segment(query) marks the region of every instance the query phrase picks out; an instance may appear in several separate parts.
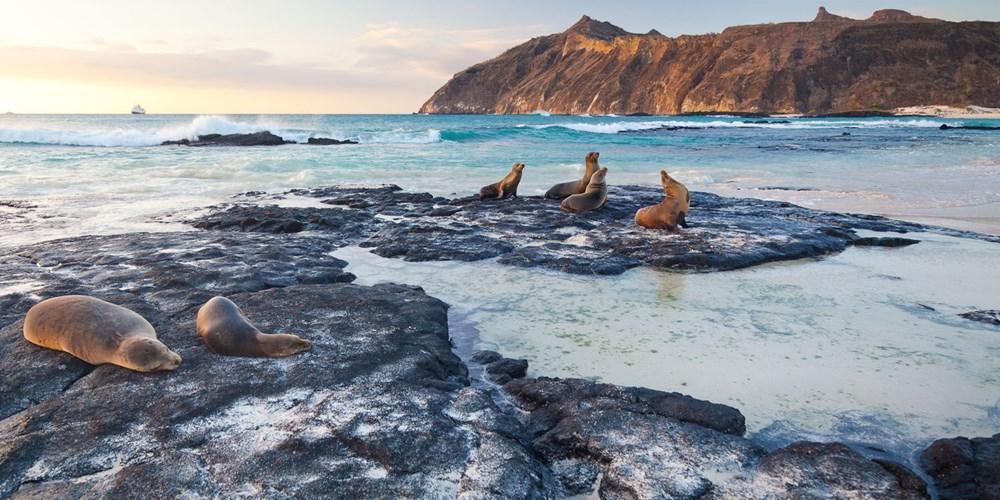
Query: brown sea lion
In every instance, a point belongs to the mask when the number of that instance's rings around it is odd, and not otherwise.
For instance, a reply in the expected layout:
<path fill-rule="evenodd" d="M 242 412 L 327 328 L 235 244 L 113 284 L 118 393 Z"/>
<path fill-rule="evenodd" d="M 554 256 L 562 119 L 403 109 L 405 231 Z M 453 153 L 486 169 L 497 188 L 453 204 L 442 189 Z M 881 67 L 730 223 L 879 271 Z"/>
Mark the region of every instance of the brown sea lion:
<path fill-rule="evenodd" d="M 505 199 L 509 197 L 517 198 L 517 189 L 522 176 L 522 172 L 525 166 L 523 163 L 515 163 L 508 174 L 504 178 L 497 182 L 484 187 L 480 191 L 480 199 Z"/>
<path fill-rule="evenodd" d="M 141 372 L 148 372 L 176 369 L 183 359 L 158 340 L 153 326 L 140 315 L 128 309 L 93 297 L 78 295 L 68 295 L 45 300 L 32 307 L 26 315 L 23 328 L 24 336 L 28 341 L 42 347 L 66 352 L 90 364 L 97 365 L 108 363 Z"/>
<path fill-rule="evenodd" d="M 602 167 L 592 175 L 584 193 L 570 196 L 563 200 L 560 205 L 562 209 L 569 212 L 580 213 L 601 208 L 607 204 L 607 194 L 608 192 L 605 180 L 608 168 Z"/>
<path fill-rule="evenodd" d="M 599 156 L 599 152 L 591 152 L 586 155 L 585 163 L 586 167 L 584 175 L 581 180 L 556 184 L 546 192 L 545 197 L 549 199 L 561 200 L 569 196 L 577 194 L 581 194 L 585 192 L 592 176 L 600 167 L 598 163 Z"/>
<path fill-rule="evenodd" d="M 221 355 L 251 357 L 285 357 L 311 349 L 311 342 L 292 334 L 266 334 L 261 332 L 249 322 L 237 305 L 225 297 L 218 296 L 209 300 L 199 309 L 196 319 L 196 330 L 199 337 L 211 351 Z"/>
<path fill-rule="evenodd" d="M 690 205 L 690 195 L 688 189 L 681 183 L 670 177 L 665 170 L 661 170 L 661 182 L 666 195 L 661 203 L 639 209 L 636 213 L 635 218 L 636 224 L 649 229 L 666 229 L 673 232 L 677 231 L 678 226 L 687 227 L 686 218 Z"/>

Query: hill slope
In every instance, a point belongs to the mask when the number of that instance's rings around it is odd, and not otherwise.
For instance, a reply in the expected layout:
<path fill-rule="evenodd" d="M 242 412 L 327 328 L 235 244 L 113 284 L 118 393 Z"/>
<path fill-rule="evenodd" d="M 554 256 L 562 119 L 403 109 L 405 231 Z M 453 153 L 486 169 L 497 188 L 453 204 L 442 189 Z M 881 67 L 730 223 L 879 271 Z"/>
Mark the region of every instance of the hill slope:
<path fill-rule="evenodd" d="M 490 60 L 473 66 L 455 75 L 419 109 L 425 113 L 529 113 L 540 110 L 563 114 L 734 112 L 792 113 L 826 113 L 884 109 L 925 104 L 1000 106 L 1000 22 L 951 22 L 915 16 L 900 10 L 880 10 L 864 21 L 832 15 L 821 7 L 814 21 L 730 27 L 719 34 L 667 37 L 655 31 L 638 35 L 586 16 L 563 33 L 534 38 Z"/>

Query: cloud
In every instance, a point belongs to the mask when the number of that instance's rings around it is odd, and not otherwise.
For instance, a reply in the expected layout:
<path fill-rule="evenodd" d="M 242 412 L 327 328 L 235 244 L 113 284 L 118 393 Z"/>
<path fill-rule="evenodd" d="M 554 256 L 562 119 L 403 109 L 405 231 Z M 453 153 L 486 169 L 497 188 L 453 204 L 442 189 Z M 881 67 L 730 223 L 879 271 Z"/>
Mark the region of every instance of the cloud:
<path fill-rule="evenodd" d="M 155 52 L 143 52 L 115 47 L 81 49 L 21 46 L 0 46 L 0 63 L 4 77 L 45 79 L 106 84 L 152 84 L 161 85 L 304 89 L 317 90 L 403 88 L 407 85 L 406 79 L 393 73 L 383 74 L 360 70 L 343 70 L 320 64 L 278 62 L 270 52 L 255 47 L 187 53 Z"/>
<path fill-rule="evenodd" d="M 421 102 L 455 73 L 475 63 L 496 56 L 504 50 L 528 38 L 537 26 L 474 30 L 432 30 L 409 27 L 393 22 L 368 25 L 361 36 L 342 49 L 345 54 L 353 54 L 354 62 L 343 66 L 335 66 L 322 62 L 287 62 L 304 56 L 300 54 L 275 54 L 267 50 L 251 47 L 190 51 L 180 51 L 167 41 L 144 42 L 137 46 L 99 38 L 88 39 L 70 47 L 16 46 L 0 46 L 0 67 L 4 78 L 38 79 L 114 86 L 135 85 L 204 89 L 280 90 L 373 95 L 406 95 L 416 103 Z"/>
<path fill-rule="evenodd" d="M 522 26 L 511 28 L 468 30 L 433 30 L 406 27 L 397 22 L 367 25 L 365 31 L 358 41 L 358 51 L 361 56 L 356 66 L 371 71 L 393 72 L 406 71 L 413 77 L 442 84 L 454 74 L 473 64 L 494 57 L 507 49 L 528 39 L 531 32 L 539 30 L 539 26 Z"/>

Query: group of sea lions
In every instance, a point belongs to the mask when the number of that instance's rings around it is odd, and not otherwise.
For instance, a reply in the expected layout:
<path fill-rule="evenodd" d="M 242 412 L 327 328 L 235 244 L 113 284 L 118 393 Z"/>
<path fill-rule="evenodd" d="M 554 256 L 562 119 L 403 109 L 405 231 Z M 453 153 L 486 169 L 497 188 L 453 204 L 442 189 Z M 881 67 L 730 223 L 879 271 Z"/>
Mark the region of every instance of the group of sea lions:
<path fill-rule="evenodd" d="M 92 365 L 109 363 L 140 372 L 175 370 L 183 360 L 158 339 L 154 328 L 147 320 L 137 313 L 124 307 L 93 297 L 80 295 L 68 295 L 47 299 L 33 306 L 26 315 L 23 328 L 24 336 L 28 341 L 42 347 L 66 352 Z M 309 350 L 312 343 L 295 335 L 262 333 L 244 316 L 238 306 L 225 297 L 213 297 L 198 310 L 196 318 L 196 333 L 209 350 L 221 355 L 252 357 L 283 357 Z"/>
<path fill-rule="evenodd" d="M 607 205 L 608 195 L 606 177 L 608 169 L 599 165 L 599 152 L 591 152 L 586 155 L 584 176 L 579 180 L 556 184 L 545 193 L 545 199 L 561 200 L 560 206 L 562 210 L 573 213 L 581 213 L 602 208 Z M 686 187 L 675 179 L 671 178 L 665 170 L 660 170 L 661 182 L 666 195 L 661 203 L 639 209 L 635 215 L 635 223 L 642 227 L 652 229 L 665 229 L 672 232 L 677 232 L 679 227 L 688 227 L 686 217 L 690 207 L 690 194 Z M 515 162 L 510 172 L 500 181 L 483 187 L 480 191 L 480 199 L 505 199 L 509 197 L 517 198 L 517 190 L 525 164 Z"/>

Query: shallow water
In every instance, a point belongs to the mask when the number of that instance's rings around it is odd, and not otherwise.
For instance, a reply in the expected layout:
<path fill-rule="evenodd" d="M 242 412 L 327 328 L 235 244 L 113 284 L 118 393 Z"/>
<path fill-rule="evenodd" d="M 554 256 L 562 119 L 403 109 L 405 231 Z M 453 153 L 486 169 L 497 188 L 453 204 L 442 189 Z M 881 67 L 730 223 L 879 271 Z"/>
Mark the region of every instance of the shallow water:
<path fill-rule="evenodd" d="M 996 267 L 997 244 L 932 235 L 920 235 L 921 244 L 899 249 L 855 248 L 824 259 L 770 265 L 725 273 L 679 274 L 638 268 L 618 277 L 588 277 L 488 263 L 411 263 L 377 257 L 360 248 L 345 248 L 333 254 L 348 261 L 361 283 L 400 281 L 418 285 L 452 305 L 451 317 L 470 327 L 452 332 L 467 349 L 494 349 L 512 357 L 527 358 L 534 375 L 594 378 L 607 382 L 676 391 L 735 406 L 747 416 L 748 429 L 768 444 L 778 445 L 804 438 L 845 440 L 876 446 L 904 456 L 935 438 L 956 435 L 993 435 L 1000 426 L 1000 337 L 996 329 L 955 317 L 957 313 L 994 306 L 1000 294 L 1000 268 Z"/>
<path fill-rule="evenodd" d="M 395 183 L 407 189 L 445 195 L 471 193 L 503 176 L 516 160 L 527 164 L 520 192 L 539 195 L 552 184 L 579 176 L 586 151 L 599 150 L 610 183 L 656 184 L 662 167 L 693 189 L 729 195 L 788 200 L 811 207 L 921 218 L 936 217 L 936 223 L 1000 234 L 1000 131 L 938 130 L 940 123 L 1000 125 L 1000 120 L 915 118 L 815 119 L 769 119 L 762 125 L 755 119 L 728 117 L 437 116 L 273 115 L 262 116 L 116 115 L 0 115 L 0 200 L 29 199 L 40 208 L 21 212 L 15 230 L 0 235 L 0 246 L 74 235 L 169 228 L 149 223 L 150 217 L 174 210 L 220 202 L 237 193 L 252 190 L 278 190 L 335 183 Z M 155 147 L 159 142 L 210 133 L 248 132 L 266 129 L 299 142 L 311 136 L 359 139 L 361 145 L 326 147 L 298 145 L 246 148 Z M 663 126 L 703 127 L 698 129 L 663 130 Z M 14 211 L 0 206 L 0 216 Z"/>
<path fill-rule="evenodd" d="M 274 191 L 336 183 L 395 183 L 414 191 L 464 195 L 500 178 L 516 160 L 527 164 L 520 193 L 539 194 L 552 184 L 579 176 L 586 151 L 599 150 L 611 183 L 655 184 L 663 167 L 691 188 L 729 195 L 788 200 L 816 208 L 883 214 L 1000 234 L 1000 131 L 939 130 L 940 123 L 1000 125 L 1000 120 L 905 118 L 767 120 L 721 117 L 416 116 L 90 116 L 0 115 L 0 201 L 27 200 L 22 204 L 0 204 L 0 247 L 78 235 L 190 229 L 168 215 L 229 200 L 234 194 L 253 190 Z M 754 434 L 772 445 L 802 438 L 853 440 L 906 454 L 936 437 L 992 434 L 1000 428 L 1000 338 L 997 330 L 955 317 L 959 312 L 1000 307 L 1000 270 L 997 244 L 920 233 L 921 244 L 899 249 L 857 248 L 821 260 L 784 263 L 725 273 L 675 274 L 639 268 L 617 277 L 588 277 L 481 263 L 412 263 L 378 258 L 356 247 L 337 251 L 363 283 L 391 280 L 418 284 L 452 305 L 452 326 L 462 352 L 484 347 L 530 360 L 534 375 L 596 377 L 609 382 L 680 391 L 742 409 Z M 250 132 L 263 129 L 300 141 L 312 136 L 359 139 L 361 145 L 224 148 L 158 147 L 158 142 L 210 133 Z M 282 204 L 314 206 L 316 200 L 291 197 Z"/>

